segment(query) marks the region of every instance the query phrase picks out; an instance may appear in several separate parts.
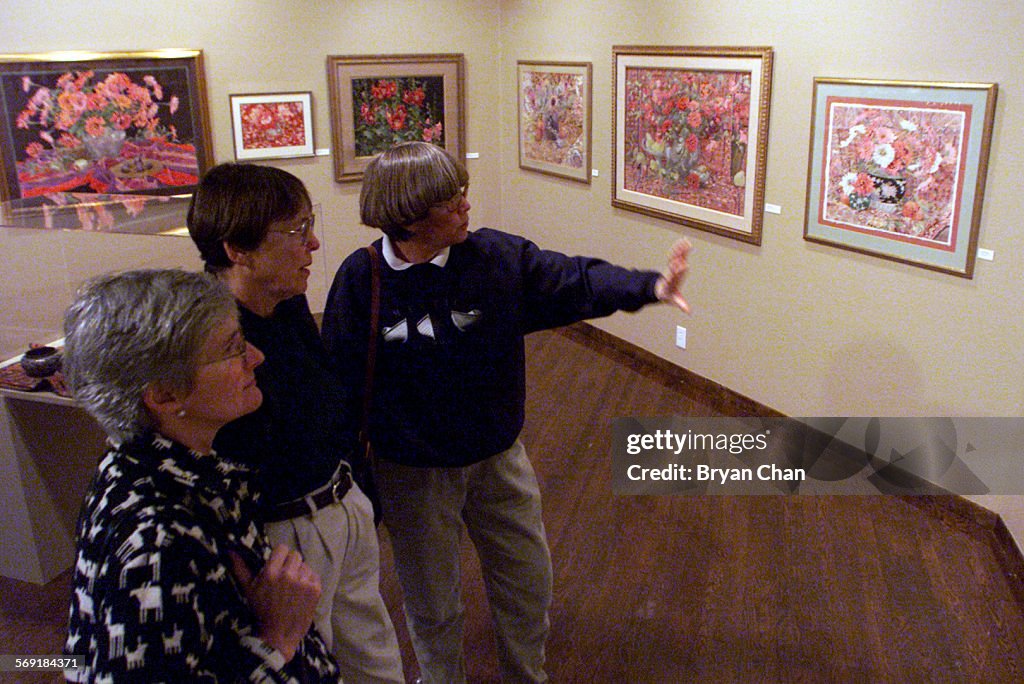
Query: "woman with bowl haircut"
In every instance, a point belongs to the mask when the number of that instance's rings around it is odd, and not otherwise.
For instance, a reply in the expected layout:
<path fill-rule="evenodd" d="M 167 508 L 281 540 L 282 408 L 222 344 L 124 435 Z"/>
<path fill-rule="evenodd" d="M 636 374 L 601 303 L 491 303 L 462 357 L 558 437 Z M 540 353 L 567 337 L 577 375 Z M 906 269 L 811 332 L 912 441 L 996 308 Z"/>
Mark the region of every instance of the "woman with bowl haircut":
<path fill-rule="evenodd" d="M 253 466 L 264 499 L 260 513 L 269 539 L 296 549 L 321 578 L 323 591 L 314 622 L 336 659 L 345 681 L 355 684 L 405 681 L 396 634 L 380 592 L 378 539 L 370 501 L 352 479 L 348 459 L 356 445 L 356 421 L 348 408 L 350 397 L 325 350 L 305 295 L 314 253 L 321 246 L 314 232 L 315 213 L 303 181 L 287 171 L 268 166 L 229 163 L 215 166 L 200 180 L 187 216 L 189 232 L 208 271 L 227 286 L 239 304 L 241 326 L 247 338 L 265 353 L 265 361 L 255 372 L 265 400 L 261 409 L 223 427 L 215 443 L 218 451 Z"/>
<path fill-rule="evenodd" d="M 241 335 L 234 298 L 213 277 L 172 270 L 143 270 L 99 277 L 86 284 L 65 314 L 64 373 L 78 403 L 99 421 L 111 444 L 87 493 L 79 521 L 66 654 L 78 656 L 80 667 L 64 672 L 70 681 L 184 681 L 337 682 L 338 669 L 311 624 L 320 591 L 319 579 L 297 553 L 282 545 L 272 549 L 256 524 L 253 488 L 248 468 L 213 451 L 214 436 L 222 425 L 257 409 L 263 400 L 253 372 L 264 356 Z"/>
<path fill-rule="evenodd" d="M 375 245 L 381 257 L 377 350 L 369 431 L 378 458 L 375 473 L 413 642 L 425 684 L 463 683 L 460 535 L 465 527 L 479 556 L 497 638 L 502 682 L 545 682 L 544 651 L 552 589 L 551 562 L 542 522 L 539 484 L 519 436 L 525 420 L 525 334 L 663 301 L 689 311 L 679 289 L 687 267 L 688 242 L 680 241 L 671 249 L 666 273 L 628 269 L 589 257 L 572 257 L 542 248 L 523 238 L 493 229 L 469 230 L 468 172 L 446 150 L 430 144 L 410 141 L 376 156 L 365 171 L 360 199 L 361 222 L 384 231 Z M 371 260 L 366 249 L 351 254 L 338 269 L 325 309 L 322 333 L 350 386 L 363 387 L 371 314 Z"/>

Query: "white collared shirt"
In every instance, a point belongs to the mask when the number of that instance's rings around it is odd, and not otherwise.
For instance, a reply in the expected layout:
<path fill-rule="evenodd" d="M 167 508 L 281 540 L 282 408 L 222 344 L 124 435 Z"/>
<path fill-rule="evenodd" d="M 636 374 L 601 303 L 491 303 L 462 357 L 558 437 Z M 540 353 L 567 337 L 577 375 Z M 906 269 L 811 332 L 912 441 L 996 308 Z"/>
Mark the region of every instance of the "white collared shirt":
<path fill-rule="evenodd" d="M 389 236 L 383 235 L 383 257 L 388 266 L 393 270 L 398 271 L 404 270 L 414 265 L 399 257 Z M 450 252 L 450 247 L 446 247 L 428 262 L 442 268 L 446 265 Z"/>

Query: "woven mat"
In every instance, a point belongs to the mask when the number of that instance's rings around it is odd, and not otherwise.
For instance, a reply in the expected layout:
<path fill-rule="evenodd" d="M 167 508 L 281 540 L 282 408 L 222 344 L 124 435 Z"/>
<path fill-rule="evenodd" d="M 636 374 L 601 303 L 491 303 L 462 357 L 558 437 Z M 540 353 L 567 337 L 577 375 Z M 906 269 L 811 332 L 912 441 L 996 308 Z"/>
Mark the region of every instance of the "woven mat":
<path fill-rule="evenodd" d="M 63 376 L 60 371 L 45 378 L 34 378 L 27 375 L 19 363 L 14 363 L 0 369 L 0 387 L 24 391 L 50 391 L 65 397 L 69 397 L 70 393 L 65 385 Z"/>

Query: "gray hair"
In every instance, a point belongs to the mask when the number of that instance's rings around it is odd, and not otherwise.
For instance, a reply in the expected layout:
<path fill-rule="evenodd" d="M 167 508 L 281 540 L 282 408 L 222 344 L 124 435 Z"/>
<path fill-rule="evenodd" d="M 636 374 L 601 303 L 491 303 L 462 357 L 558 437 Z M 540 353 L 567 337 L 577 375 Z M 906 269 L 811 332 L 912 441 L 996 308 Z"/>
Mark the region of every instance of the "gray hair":
<path fill-rule="evenodd" d="M 237 305 L 226 287 L 210 275 L 179 270 L 150 270 L 106 274 L 90 280 L 80 290 L 64 317 L 65 345 L 63 367 L 66 380 L 75 398 L 99 423 L 116 444 L 129 441 L 155 428 L 155 422 L 143 403 L 143 392 L 152 384 L 187 393 L 191 390 L 198 367 L 199 353 L 211 332 L 226 319 L 237 316 Z"/>
<path fill-rule="evenodd" d="M 409 239 L 413 234 L 406 227 L 425 217 L 433 205 L 450 200 L 469 182 L 468 171 L 447 150 L 427 142 L 408 142 L 399 144 L 381 153 L 370 162 L 364 173 L 360 199 L 361 222 L 368 226 L 379 228 L 393 240 L 399 242 Z"/>

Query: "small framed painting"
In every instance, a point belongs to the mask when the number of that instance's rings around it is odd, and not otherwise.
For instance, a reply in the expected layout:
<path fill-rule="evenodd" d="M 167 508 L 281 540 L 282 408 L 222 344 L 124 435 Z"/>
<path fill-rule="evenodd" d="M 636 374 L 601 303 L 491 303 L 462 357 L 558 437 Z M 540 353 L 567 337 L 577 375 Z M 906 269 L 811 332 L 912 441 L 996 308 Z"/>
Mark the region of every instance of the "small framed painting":
<path fill-rule="evenodd" d="M 423 141 L 443 147 L 461 162 L 465 157 L 464 62 L 463 54 L 415 54 L 411 55 L 328 56 L 327 65 L 335 173 L 336 181 L 360 181 L 365 168 L 374 156 L 400 142 Z"/>
<path fill-rule="evenodd" d="M 997 93 L 995 83 L 945 83 L 816 78 L 814 84 L 807 198 L 804 239 L 969 278 L 973 275 Z"/>
<path fill-rule="evenodd" d="M 771 95 L 773 49 L 766 47 L 668 47 L 614 46 L 613 51 L 613 182 L 612 205 L 754 244 L 761 244 Z"/>
<path fill-rule="evenodd" d="M 294 92 L 290 93 L 235 94 L 229 95 L 232 118 L 235 159 L 240 160 L 251 160 L 314 156 L 312 112 L 312 92 Z"/>
<path fill-rule="evenodd" d="M 587 183 L 591 182 L 591 147 L 592 65 L 588 62 L 560 62 L 518 61 L 517 65 L 518 91 L 519 167 Z"/>

